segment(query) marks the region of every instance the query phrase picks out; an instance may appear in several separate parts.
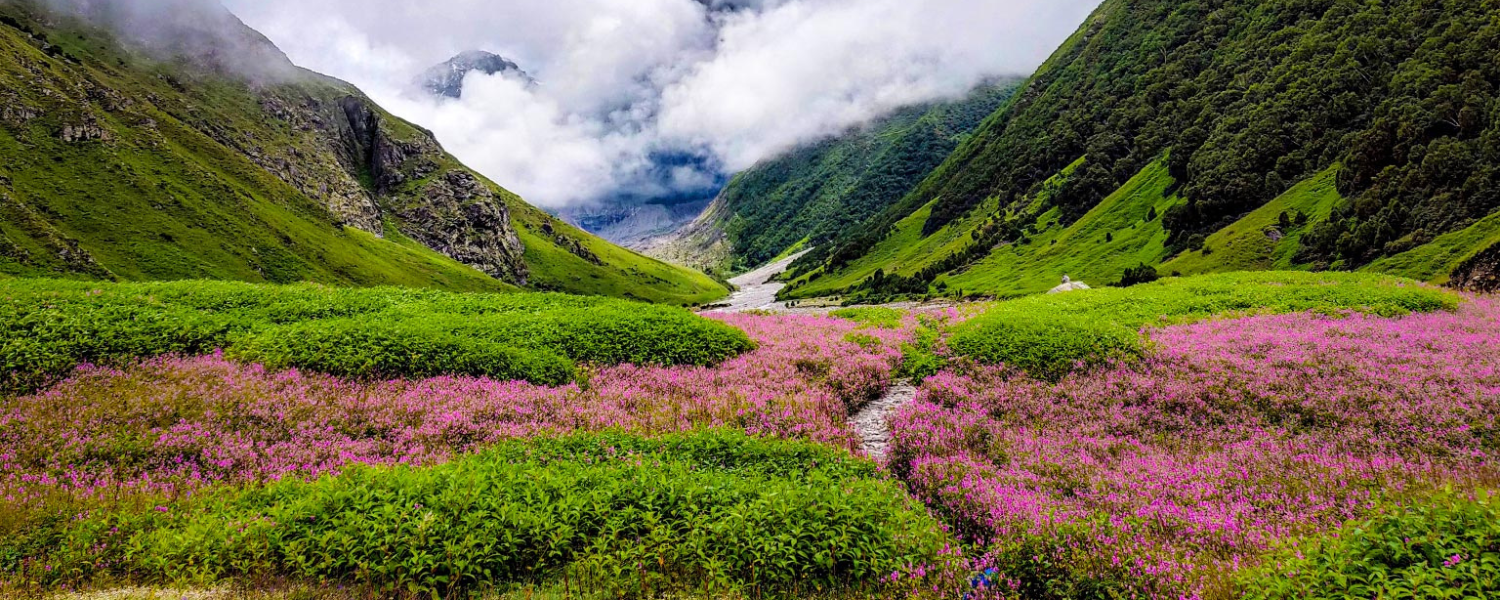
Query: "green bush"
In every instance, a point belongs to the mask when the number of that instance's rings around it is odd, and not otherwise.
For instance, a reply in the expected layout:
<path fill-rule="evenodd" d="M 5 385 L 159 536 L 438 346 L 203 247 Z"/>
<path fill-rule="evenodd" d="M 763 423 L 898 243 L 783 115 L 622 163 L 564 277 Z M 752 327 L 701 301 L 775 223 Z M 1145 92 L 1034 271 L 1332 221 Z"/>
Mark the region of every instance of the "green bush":
<path fill-rule="evenodd" d="M 950 340 L 950 346 L 958 355 L 980 358 L 985 362 L 1004 365 L 1023 370 L 1037 377 L 1056 378 L 1066 374 L 1079 366 L 1096 364 L 1110 360 L 1140 356 L 1144 351 L 1144 344 L 1140 336 L 1133 330 L 1106 319 L 1084 317 L 1064 319 L 1038 314 L 1018 314 L 986 323 L 982 329 L 963 330 Z"/>
<path fill-rule="evenodd" d="M 522 380 L 545 385 L 558 385 L 573 380 L 574 370 L 571 361 L 559 354 L 539 349 L 526 350 L 476 337 L 464 337 L 406 322 L 381 323 L 346 319 L 272 327 L 234 342 L 228 355 L 233 359 L 262 364 L 272 369 L 300 368 L 346 377 L 367 378 L 430 377 L 447 374 L 488 377 L 505 380 Z"/>
<path fill-rule="evenodd" d="M 862 324 L 891 329 L 899 328 L 906 313 L 900 310 L 886 307 L 860 307 L 846 308 L 830 312 L 831 316 L 857 322 Z"/>
<path fill-rule="evenodd" d="M 572 360 L 596 364 L 713 365 L 754 347 L 744 332 L 680 309 L 609 299 L 546 294 L 460 294 L 400 288 L 334 288 L 310 285 L 280 286 L 201 281 L 125 284 L 13 279 L 0 281 L 0 394 L 34 390 L 64 376 L 78 363 L 114 364 L 166 355 L 192 355 L 223 349 L 232 355 L 281 367 L 300 367 L 343 375 L 393 377 L 447 374 L 514 376 L 542 384 L 567 379 Z"/>
<path fill-rule="evenodd" d="M 517 583 L 565 581 L 574 591 L 609 597 L 647 597 L 671 591 L 755 592 L 760 595 L 792 596 L 796 590 L 882 589 L 882 578 L 921 565 L 934 573 L 950 537 L 897 483 L 879 477 L 874 464 L 817 444 L 757 439 L 738 432 L 705 431 L 653 440 L 620 434 L 593 434 L 558 439 L 507 443 L 445 465 L 423 468 L 361 468 L 315 482 L 288 481 L 257 489 L 221 493 L 126 516 L 96 517 L 70 523 L 49 560 L 61 572 L 82 574 L 80 581 L 103 578 L 150 583 L 212 584 L 235 578 L 276 577 L 307 581 L 337 581 L 421 596 L 462 597 Z"/>
<path fill-rule="evenodd" d="M 1456 309 L 1461 299 L 1455 294 L 1399 278 L 1366 274 L 1273 272 L 1269 273 L 1237 273 L 1168 280 L 1127 288 L 1110 288 L 1031 297 L 996 304 L 982 315 L 955 327 L 948 343 L 954 353 L 988 364 L 1003 364 L 1023 369 L 1039 377 L 1057 377 L 1079 367 L 1143 354 L 1147 344 L 1137 333 L 1142 327 L 1192 321 L 1223 315 L 1270 314 L 1312 311 L 1333 313 L 1354 311 L 1385 316 Z"/>
<path fill-rule="evenodd" d="M 1393 508 L 1371 519 L 1347 524 L 1336 532 L 1284 546 L 1259 567 L 1242 573 L 1239 579 L 1246 600 L 1378 598 L 1436 598 L 1479 599 L 1500 596 L 1500 507 L 1494 494 L 1483 492 L 1474 498 L 1447 493 L 1415 506 Z"/>

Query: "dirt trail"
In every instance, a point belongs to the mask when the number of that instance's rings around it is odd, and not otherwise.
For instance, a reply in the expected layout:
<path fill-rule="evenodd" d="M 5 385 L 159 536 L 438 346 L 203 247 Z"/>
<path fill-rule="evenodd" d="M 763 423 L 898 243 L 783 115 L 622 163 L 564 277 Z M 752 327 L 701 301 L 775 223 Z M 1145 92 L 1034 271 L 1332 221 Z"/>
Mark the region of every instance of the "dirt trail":
<path fill-rule="evenodd" d="M 882 461 L 887 455 L 890 443 L 890 437 L 887 419 L 891 413 L 916 399 L 917 389 L 910 381 L 902 380 L 894 383 L 883 397 L 867 405 L 851 418 L 851 423 L 861 438 L 863 449 L 873 457 Z"/>

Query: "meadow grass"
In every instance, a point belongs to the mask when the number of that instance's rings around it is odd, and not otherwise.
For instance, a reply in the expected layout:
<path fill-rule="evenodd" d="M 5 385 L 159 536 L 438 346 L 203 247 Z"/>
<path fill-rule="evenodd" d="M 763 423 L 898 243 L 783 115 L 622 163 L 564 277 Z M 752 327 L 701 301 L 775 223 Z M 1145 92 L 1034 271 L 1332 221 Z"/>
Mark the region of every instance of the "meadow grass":
<path fill-rule="evenodd" d="M 1380 275 L 1340 273 L 1254 272 L 1179 278 L 1128 288 L 1109 288 L 1033 297 L 996 303 L 981 315 L 955 327 L 947 343 L 956 355 L 991 365 L 1006 365 L 1042 377 L 1056 377 L 1085 366 L 1138 357 L 1147 351 L 1150 336 L 1141 334 L 1142 327 L 1184 322 L 1222 316 L 1289 313 L 1311 311 L 1334 313 L 1349 311 L 1387 316 L 1455 309 L 1461 300 L 1458 295 L 1403 279 Z"/>
<path fill-rule="evenodd" d="M 44 386 L 84 363 L 115 364 L 160 356 L 205 354 L 222 349 L 235 358 L 279 368 L 303 368 L 335 375 L 376 378 L 456 374 L 557 384 L 572 380 L 575 364 L 712 365 L 753 347 L 743 332 L 683 310 L 619 300 L 546 294 L 463 294 L 400 288 L 332 288 L 309 285 L 281 286 L 201 281 L 125 284 L 13 279 L 0 282 L 0 392 L 22 392 Z"/>

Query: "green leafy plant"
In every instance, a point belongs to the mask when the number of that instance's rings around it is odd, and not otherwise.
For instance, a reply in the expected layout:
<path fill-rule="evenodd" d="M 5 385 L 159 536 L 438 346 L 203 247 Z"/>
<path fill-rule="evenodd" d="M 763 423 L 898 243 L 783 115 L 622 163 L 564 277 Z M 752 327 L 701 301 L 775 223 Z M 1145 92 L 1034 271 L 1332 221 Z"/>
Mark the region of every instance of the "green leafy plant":
<path fill-rule="evenodd" d="M 230 489 L 144 511 L 63 522 L 48 563 L 75 582 L 104 577 L 151 583 L 212 584 L 236 578 L 269 576 L 306 581 L 340 581 L 389 592 L 446 598 L 474 595 L 515 583 L 558 582 L 589 597 L 652 597 L 672 590 L 796 597 L 800 590 L 889 590 L 893 573 L 929 572 L 917 581 L 952 573 L 942 560 L 950 540 L 936 521 L 893 482 L 879 477 L 875 465 L 838 450 L 810 443 L 759 439 L 738 432 L 705 431 L 656 439 L 611 433 L 507 443 L 451 463 L 430 468 L 361 468 L 316 482 L 288 481 L 256 489 Z M 70 580 L 54 572 L 42 575 L 57 584 Z"/>
<path fill-rule="evenodd" d="M 1449 492 L 1410 505 L 1393 507 L 1372 518 L 1347 524 L 1333 533 L 1286 544 L 1257 568 L 1242 573 L 1239 578 L 1246 600 L 1377 598 L 1487 598 L 1500 593 L 1500 507 L 1494 493 L 1482 491 L 1472 496 Z"/>
<path fill-rule="evenodd" d="M 13 279 L 0 283 L 0 393 L 33 390 L 59 378 L 79 363 L 119 363 L 165 355 L 203 354 L 223 349 L 232 357 L 280 368 L 295 367 L 354 377 L 413 377 L 452 374 L 513 378 L 548 384 L 571 380 L 574 361 L 596 364 L 712 365 L 754 347 L 744 332 L 680 309 L 610 299 L 544 294 L 461 294 L 397 288 L 333 288 L 307 285 L 281 286 L 202 281 L 138 284 L 115 284 Z"/>

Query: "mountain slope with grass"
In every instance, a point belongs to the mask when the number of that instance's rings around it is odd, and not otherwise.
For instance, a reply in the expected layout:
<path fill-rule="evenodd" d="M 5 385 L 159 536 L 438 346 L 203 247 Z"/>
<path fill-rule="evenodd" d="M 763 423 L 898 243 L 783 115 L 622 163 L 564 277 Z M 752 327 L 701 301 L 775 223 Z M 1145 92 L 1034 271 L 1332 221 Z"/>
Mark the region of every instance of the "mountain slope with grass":
<path fill-rule="evenodd" d="M 224 11 L 145 14 L 128 7 L 64 2 L 54 10 L 23 0 L 0 0 L 0 271 L 12 275 L 121 280 L 219 279 L 283 283 L 305 281 L 349 285 L 397 285 L 496 291 L 524 287 L 683 304 L 705 303 L 727 293 L 724 287 L 706 276 L 615 248 L 542 213 L 459 163 L 426 131 L 385 112 L 353 86 L 297 68 L 268 41 Z"/>
<path fill-rule="evenodd" d="M 1332 0 L 1200 0 L 1184 2 L 1108 0 L 1039 70 L 1024 88 L 905 199 L 800 260 L 793 275 L 837 281 L 818 290 L 852 292 L 872 258 L 898 256 L 910 240 L 909 221 L 923 211 L 916 237 L 969 235 L 979 243 L 928 262 L 941 266 L 902 288 L 927 294 L 956 271 L 989 294 L 1016 294 L 1035 286 L 1014 282 L 1009 273 L 975 274 L 1033 233 L 1023 229 L 1051 211 L 1058 227 L 1073 227 L 1159 161 L 1174 200 L 1160 215 L 1164 250 L 1147 266 L 1196 272 L 1254 268 L 1384 269 L 1391 259 L 1410 252 L 1396 271 L 1444 281 L 1456 264 L 1446 261 L 1430 269 L 1403 264 L 1414 255 L 1453 254 L 1457 260 L 1484 249 L 1480 234 L 1443 238 L 1476 226 L 1500 208 L 1500 64 L 1493 60 L 1500 32 L 1495 1 L 1349 3 Z M 1060 255 L 1092 254 L 1081 262 L 1111 262 L 1112 245 L 1077 243 Z M 1055 279 L 1072 266 L 1069 261 L 1038 263 Z M 1040 192 L 1071 166 L 1073 170 L 1054 191 Z M 1272 249 L 1251 237 L 1255 232 L 1276 239 Z M 1119 280 L 1123 262 L 1099 276 Z M 910 266 L 894 262 L 885 271 L 910 272 Z"/>
<path fill-rule="evenodd" d="M 708 209 L 696 221 L 664 241 L 657 241 L 651 254 L 719 273 L 737 273 L 752 269 L 793 251 L 830 242 L 846 229 L 857 226 L 909 192 L 967 138 L 981 122 L 1011 97 L 1021 82 L 1012 78 L 985 83 L 959 99 L 907 107 L 879 121 L 836 137 L 809 144 L 763 162 L 736 176 Z"/>

